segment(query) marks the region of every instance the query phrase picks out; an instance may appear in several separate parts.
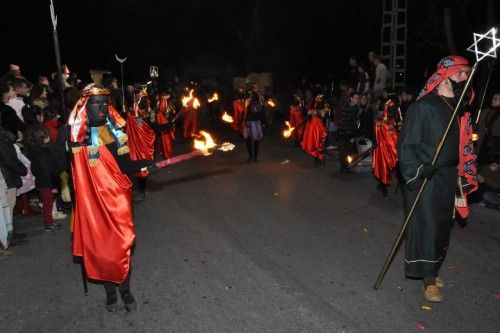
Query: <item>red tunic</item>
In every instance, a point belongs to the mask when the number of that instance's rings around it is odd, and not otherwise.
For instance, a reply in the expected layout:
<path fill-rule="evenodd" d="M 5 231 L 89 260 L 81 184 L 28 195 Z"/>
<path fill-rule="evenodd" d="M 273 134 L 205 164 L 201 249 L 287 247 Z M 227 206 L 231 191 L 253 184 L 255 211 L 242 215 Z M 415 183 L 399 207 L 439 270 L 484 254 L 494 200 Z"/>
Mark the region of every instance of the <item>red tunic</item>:
<path fill-rule="evenodd" d="M 399 114 L 390 114 L 389 109 L 391 107 L 397 107 L 393 101 L 388 101 L 385 106 L 384 110 L 375 123 L 375 136 L 377 145 L 373 153 L 373 169 L 374 175 L 382 184 L 390 185 L 391 181 L 391 172 L 397 164 L 397 152 L 398 130 Z"/>
<path fill-rule="evenodd" d="M 89 152 L 86 146 L 72 154 L 72 174 L 75 193 L 75 205 L 73 215 L 73 234 L 72 251 L 73 255 L 82 257 L 87 275 L 91 279 L 113 282 L 119 284 L 123 283 L 128 274 L 130 265 L 130 253 L 134 242 L 135 234 L 132 218 L 131 191 L 131 183 L 128 177 L 122 173 L 113 156 L 104 145 L 99 147 L 99 157 L 95 166 L 89 166 Z"/>
<path fill-rule="evenodd" d="M 183 135 L 185 139 L 191 138 L 195 136 L 199 133 L 199 123 L 197 110 L 193 106 L 194 99 L 193 97 L 181 111 L 183 119 Z"/>
<path fill-rule="evenodd" d="M 154 156 L 154 151 L 155 133 L 147 123 L 141 118 L 137 117 L 132 113 L 127 113 L 127 120 L 126 133 L 128 137 L 128 145 L 130 152 L 130 158 L 133 160 L 153 160 Z M 148 177 L 148 171 L 142 171 L 136 175 L 139 177 Z"/>
<path fill-rule="evenodd" d="M 305 126 L 304 133 L 301 146 L 304 151 L 312 156 L 321 160 L 325 159 L 324 158 L 325 145 L 327 136 L 327 131 L 325 126 L 319 117 L 313 115 L 312 117 Z"/>
<path fill-rule="evenodd" d="M 234 100 L 233 103 L 233 121 L 232 125 L 233 129 L 237 131 L 242 135 L 243 135 L 244 124 L 245 114 L 245 101 L 243 100 Z"/>
<path fill-rule="evenodd" d="M 164 159 L 173 157 L 173 143 L 175 139 L 175 127 L 170 127 L 169 129 L 162 131 L 160 137 L 158 141 L 160 153 L 161 153 Z M 160 126 L 169 122 L 167 115 L 167 106 L 168 100 L 161 98 L 159 106 L 159 111 L 157 115 L 157 122 Z"/>
<path fill-rule="evenodd" d="M 304 129 L 305 123 L 306 125 L 305 119 L 301 111 L 301 109 L 292 105 L 290 108 L 290 126 L 294 128 L 295 128 L 291 135 L 293 139 L 297 142 L 300 142 Z"/>

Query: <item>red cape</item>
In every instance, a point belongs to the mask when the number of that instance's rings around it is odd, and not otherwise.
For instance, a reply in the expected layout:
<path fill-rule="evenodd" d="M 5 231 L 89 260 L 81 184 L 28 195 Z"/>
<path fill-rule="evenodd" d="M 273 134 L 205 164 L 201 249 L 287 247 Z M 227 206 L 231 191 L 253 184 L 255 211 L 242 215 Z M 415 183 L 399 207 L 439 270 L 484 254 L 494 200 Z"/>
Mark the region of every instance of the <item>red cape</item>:
<path fill-rule="evenodd" d="M 384 111 L 375 124 L 375 134 L 377 145 L 373 153 L 373 169 L 374 175 L 381 183 L 388 185 L 391 183 L 391 172 L 397 164 L 397 147 L 398 135 L 397 126 L 398 120 L 396 119 L 388 118 L 388 108 L 386 107 Z"/>
<path fill-rule="evenodd" d="M 144 120 L 140 126 L 137 119 L 133 114 L 129 113 L 127 116 L 127 120 L 126 133 L 128 137 L 128 145 L 130 152 L 130 158 L 133 160 L 153 160 L 154 154 L 155 133 Z M 138 177 L 147 177 L 148 173 L 147 171 L 143 171 L 137 174 Z"/>
<path fill-rule="evenodd" d="M 295 128 L 291 135 L 293 139 L 297 142 L 300 142 L 300 140 L 304 131 L 305 121 L 305 119 L 302 113 L 300 108 L 296 108 L 293 104 L 290 108 L 290 126 L 294 128 Z"/>
<path fill-rule="evenodd" d="M 304 134 L 301 145 L 303 150 L 312 156 L 319 159 L 323 160 L 324 158 L 325 145 L 327 136 L 327 132 L 326 128 L 321 119 L 314 115 L 307 123 L 305 127 Z"/>
<path fill-rule="evenodd" d="M 173 157 L 173 142 L 175 139 L 175 131 L 174 127 L 170 127 L 169 129 L 162 131 L 158 141 L 160 153 L 161 153 L 164 159 Z M 165 113 L 161 111 L 157 114 L 157 122 L 160 126 L 169 122 L 169 121 Z"/>
<path fill-rule="evenodd" d="M 191 138 L 195 136 L 199 133 L 199 123 L 197 110 L 192 107 L 192 101 L 188 105 L 181 110 L 183 119 L 183 135 L 185 139 Z"/>
<path fill-rule="evenodd" d="M 89 153 L 87 147 L 82 147 L 81 150 L 72 154 L 72 174 L 75 193 L 75 203 L 73 215 L 73 234 L 72 251 L 73 255 L 82 257 L 87 275 L 91 279 L 121 284 L 127 277 L 130 265 L 130 253 L 134 242 L 135 234 L 132 218 L 131 191 L 131 183 L 128 177 L 122 173 L 113 156 L 105 146 L 100 146 L 99 151 L 100 155 L 95 166 L 89 166 Z"/>
<path fill-rule="evenodd" d="M 233 103 L 233 121 L 232 125 L 233 129 L 237 131 L 241 134 L 243 135 L 244 124 L 245 114 L 246 109 L 245 106 L 245 101 L 243 100 L 234 100 Z"/>

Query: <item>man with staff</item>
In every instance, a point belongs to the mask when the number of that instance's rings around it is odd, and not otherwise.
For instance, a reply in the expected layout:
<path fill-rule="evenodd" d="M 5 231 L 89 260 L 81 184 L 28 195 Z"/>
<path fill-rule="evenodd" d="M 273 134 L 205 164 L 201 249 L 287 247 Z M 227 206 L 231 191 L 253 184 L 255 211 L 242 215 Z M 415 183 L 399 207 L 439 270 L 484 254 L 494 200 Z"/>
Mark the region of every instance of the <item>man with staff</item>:
<path fill-rule="evenodd" d="M 471 72 L 468 60 L 460 56 L 453 55 L 444 58 L 437 64 L 437 70 L 426 83 L 417 101 L 410 107 L 404 120 L 398 143 L 398 157 L 402 175 L 405 181 L 405 212 L 407 216 L 418 193 L 422 194 L 407 227 L 404 267 L 406 277 L 423 279 L 425 299 L 432 302 L 439 302 L 443 299 L 439 288 L 444 287 L 444 282 L 438 276 L 448 248 L 452 223 L 456 210 L 463 218 L 469 214 L 465 195 L 477 189 L 475 158 L 472 146 L 472 129 L 468 107 L 472 99 L 472 94 L 467 94 L 456 118 L 451 123 L 450 119 L 466 86 L 466 82 Z M 440 154 L 433 164 L 433 155 L 449 122 L 451 125 L 448 136 L 442 144 Z M 427 178 L 427 188 L 421 193 L 417 190 Z"/>

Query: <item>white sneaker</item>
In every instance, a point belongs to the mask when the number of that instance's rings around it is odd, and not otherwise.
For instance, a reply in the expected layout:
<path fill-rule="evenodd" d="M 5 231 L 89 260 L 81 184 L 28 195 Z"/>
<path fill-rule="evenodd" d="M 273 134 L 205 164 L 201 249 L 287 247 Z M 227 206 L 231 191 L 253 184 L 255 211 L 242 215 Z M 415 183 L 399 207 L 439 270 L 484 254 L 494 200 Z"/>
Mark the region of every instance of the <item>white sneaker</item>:
<path fill-rule="evenodd" d="M 56 220 L 65 219 L 67 216 L 68 215 L 62 212 L 58 211 L 54 213 L 53 212 L 52 216 L 54 220 Z"/>

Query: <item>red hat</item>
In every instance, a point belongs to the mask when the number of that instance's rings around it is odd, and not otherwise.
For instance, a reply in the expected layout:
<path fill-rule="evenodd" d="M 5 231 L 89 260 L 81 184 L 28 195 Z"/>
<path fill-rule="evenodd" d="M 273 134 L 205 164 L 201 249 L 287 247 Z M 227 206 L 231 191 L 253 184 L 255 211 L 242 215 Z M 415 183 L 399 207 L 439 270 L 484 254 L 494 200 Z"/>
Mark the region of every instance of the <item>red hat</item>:
<path fill-rule="evenodd" d="M 432 91 L 443 81 L 447 78 L 464 69 L 470 67 L 468 60 L 463 57 L 456 55 L 452 55 L 444 58 L 440 60 L 437 66 L 437 70 L 428 80 L 419 94 L 417 99 L 421 98 L 427 94 Z"/>

